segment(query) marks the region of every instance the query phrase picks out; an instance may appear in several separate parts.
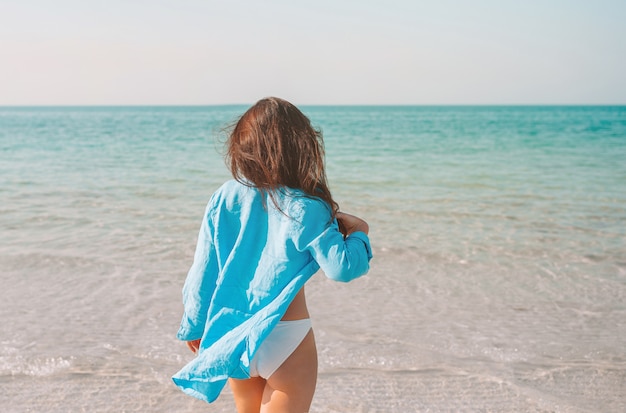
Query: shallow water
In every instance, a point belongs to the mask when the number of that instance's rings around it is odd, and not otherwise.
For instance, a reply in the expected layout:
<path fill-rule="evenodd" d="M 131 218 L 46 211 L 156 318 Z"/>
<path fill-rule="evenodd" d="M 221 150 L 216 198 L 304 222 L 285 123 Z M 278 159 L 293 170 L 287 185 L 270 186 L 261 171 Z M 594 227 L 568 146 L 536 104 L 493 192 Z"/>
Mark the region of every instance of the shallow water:
<path fill-rule="evenodd" d="M 312 412 L 426 412 L 459 411 L 614 412 L 626 409 L 626 163 L 626 107 L 306 107 L 305 111 L 325 133 L 330 186 L 343 209 L 369 220 L 375 257 L 367 277 L 344 285 L 316 276 L 306 287 L 318 345 L 321 372 Z M 220 156 L 219 129 L 244 110 L 244 106 L 177 108 L 0 108 L 1 193 L 0 216 L 0 321 L 0 402 L 9 412 L 122 411 L 234 411 L 228 391 L 211 407 L 182 394 L 169 379 L 191 356 L 174 337 L 181 312 L 180 289 L 192 255 L 199 223 L 207 198 L 229 175 Z"/>

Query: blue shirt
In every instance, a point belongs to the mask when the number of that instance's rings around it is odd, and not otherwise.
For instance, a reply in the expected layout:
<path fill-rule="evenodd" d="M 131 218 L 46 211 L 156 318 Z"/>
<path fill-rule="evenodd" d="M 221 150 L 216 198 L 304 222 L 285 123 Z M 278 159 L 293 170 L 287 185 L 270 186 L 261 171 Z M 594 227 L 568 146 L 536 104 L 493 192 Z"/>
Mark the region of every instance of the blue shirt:
<path fill-rule="evenodd" d="M 275 205 L 268 193 L 232 180 L 225 183 L 211 198 L 207 206 L 199 234 L 193 263 L 188 273 L 183 289 L 184 313 L 177 338 L 187 341 L 202 338 L 198 355 L 173 377 L 173 381 L 186 393 L 208 402 L 215 401 L 229 377 L 244 379 L 249 377 L 249 364 L 260 344 L 282 317 L 296 294 L 313 275 L 321 268 L 327 277 L 345 283 L 366 273 L 372 256 L 369 238 L 364 232 L 355 232 L 344 239 L 336 220 L 331 220 L 331 208 L 321 199 L 308 196 L 299 190 L 283 188 L 274 192 Z"/>

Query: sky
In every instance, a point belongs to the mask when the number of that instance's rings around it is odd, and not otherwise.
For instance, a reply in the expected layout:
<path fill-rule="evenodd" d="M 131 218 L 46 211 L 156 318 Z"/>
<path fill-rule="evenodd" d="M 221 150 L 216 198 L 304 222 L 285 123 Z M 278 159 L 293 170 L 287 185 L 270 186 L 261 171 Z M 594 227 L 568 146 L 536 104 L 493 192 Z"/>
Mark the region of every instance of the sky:
<path fill-rule="evenodd" d="M 457 105 L 468 104 L 626 104 L 626 1 L 622 0 L 456 0 L 317 0 L 313 1 L 297 0 L 0 0 L 0 105 L 191 105 L 248 104 L 266 96 L 278 96 L 299 104 Z"/>

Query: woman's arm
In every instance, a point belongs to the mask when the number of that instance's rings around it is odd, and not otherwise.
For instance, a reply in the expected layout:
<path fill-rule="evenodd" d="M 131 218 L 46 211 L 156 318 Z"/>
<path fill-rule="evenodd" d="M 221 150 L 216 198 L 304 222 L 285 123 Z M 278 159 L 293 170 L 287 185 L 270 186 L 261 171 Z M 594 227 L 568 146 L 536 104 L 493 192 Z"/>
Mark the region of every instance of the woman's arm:
<path fill-rule="evenodd" d="M 336 216 L 339 226 L 341 232 L 342 232 L 345 238 L 354 232 L 360 231 L 368 234 L 369 230 L 369 226 L 366 221 L 353 215 L 341 212 L 338 212 Z"/>
<path fill-rule="evenodd" d="M 198 339 L 194 340 L 188 341 L 186 343 L 188 347 L 193 353 L 197 353 L 198 350 L 200 346 L 201 340 L 202 339 Z"/>
<path fill-rule="evenodd" d="M 367 233 L 369 229 L 368 224 L 363 220 L 352 215 L 341 213 L 337 215 L 337 220 L 329 223 L 330 213 L 328 206 L 320 201 L 311 200 L 296 218 L 300 223 L 299 230 L 294 240 L 296 248 L 301 251 L 308 250 L 328 278 L 338 281 L 347 282 L 364 275 L 369 269 L 369 262 L 372 257 L 370 242 Z M 340 230 L 337 224 L 341 222 L 344 229 Z"/>
<path fill-rule="evenodd" d="M 177 336 L 180 340 L 187 341 L 199 339 L 203 334 L 211 298 L 215 289 L 218 271 L 215 247 L 212 240 L 213 229 L 209 216 L 211 203 L 209 203 L 200 228 L 193 264 L 189 270 L 183 288 L 183 296 L 184 312 Z"/>

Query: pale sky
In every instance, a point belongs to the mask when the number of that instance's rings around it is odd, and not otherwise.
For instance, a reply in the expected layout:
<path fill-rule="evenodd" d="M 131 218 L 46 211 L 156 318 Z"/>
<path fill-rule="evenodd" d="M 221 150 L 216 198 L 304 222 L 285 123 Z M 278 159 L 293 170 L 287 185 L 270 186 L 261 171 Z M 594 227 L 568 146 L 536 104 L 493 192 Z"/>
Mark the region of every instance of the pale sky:
<path fill-rule="evenodd" d="M 279 96 L 298 104 L 626 104 L 626 0 L 379 0 L 248 0 L 0 0 L 0 105 L 187 105 L 252 103 L 264 96 Z"/>

